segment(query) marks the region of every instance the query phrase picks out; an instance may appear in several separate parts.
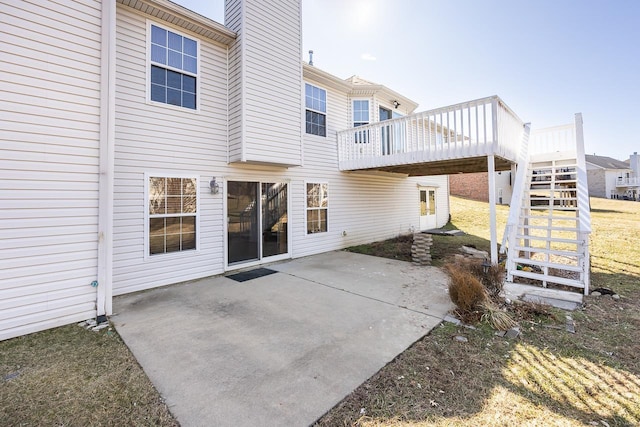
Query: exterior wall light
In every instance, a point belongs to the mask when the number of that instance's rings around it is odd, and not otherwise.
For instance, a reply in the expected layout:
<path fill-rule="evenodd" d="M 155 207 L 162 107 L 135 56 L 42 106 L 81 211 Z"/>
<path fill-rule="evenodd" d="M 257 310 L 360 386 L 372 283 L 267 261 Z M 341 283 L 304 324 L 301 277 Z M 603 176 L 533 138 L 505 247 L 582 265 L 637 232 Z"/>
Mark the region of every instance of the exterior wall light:
<path fill-rule="evenodd" d="M 400 103 L 396 100 L 392 101 L 393 104 L 395 109 L 397 109 L 400 105 Z"/>
<path fill-rule="evenodd" d="M 220 187 L 218 183 L 217 184 L 216 179 L 214 176 L 211 181 L 209 183 L 211 194 L 218 194 L 220 189 Z"/>

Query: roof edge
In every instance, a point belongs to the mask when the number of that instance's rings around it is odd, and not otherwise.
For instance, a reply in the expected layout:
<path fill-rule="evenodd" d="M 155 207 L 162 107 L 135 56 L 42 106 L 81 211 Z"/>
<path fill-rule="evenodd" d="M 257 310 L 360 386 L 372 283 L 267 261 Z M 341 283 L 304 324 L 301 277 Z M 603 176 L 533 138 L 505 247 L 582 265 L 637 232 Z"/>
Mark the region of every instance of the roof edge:
<path fill-rule="evenodd" d="M 191 31 L 201 36 L 225 45 L 230 45 L 237 37 L 236 33 L 227 28 L 222 24 L 215 21 L 168 0 L 116 0 L 116 2 L 166 22 L 170 23 L 186 30 Z"/>

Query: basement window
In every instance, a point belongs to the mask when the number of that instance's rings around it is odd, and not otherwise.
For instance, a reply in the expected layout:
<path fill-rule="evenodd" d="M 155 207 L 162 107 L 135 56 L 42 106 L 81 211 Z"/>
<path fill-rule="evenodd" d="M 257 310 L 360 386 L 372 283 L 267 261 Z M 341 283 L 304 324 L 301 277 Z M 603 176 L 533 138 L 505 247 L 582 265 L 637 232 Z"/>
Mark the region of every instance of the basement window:
<path fill-rule="evenodd" d="M 198 201 L 197 190 L 197 177 L 170 177 L 147 175 L 147 230 L 148 255 L 153 255 L 191 250 L 195 250 L 197 245 Z"/>

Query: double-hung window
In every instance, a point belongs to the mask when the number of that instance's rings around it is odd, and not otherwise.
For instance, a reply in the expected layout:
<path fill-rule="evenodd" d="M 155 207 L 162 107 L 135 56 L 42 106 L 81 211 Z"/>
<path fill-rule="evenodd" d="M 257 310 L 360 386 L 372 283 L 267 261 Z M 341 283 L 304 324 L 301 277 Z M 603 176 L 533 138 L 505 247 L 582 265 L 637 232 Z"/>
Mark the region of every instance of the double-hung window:
<path fill-rule="evenodd" d="M 149 27 L 150 37 L 150 100 L 191 109 L 197 109 L 197 95 L 198 63 L 199 46 L 198 41 L 151 23 Z"/>
<path fill-rule="evenodd" d="M 306 183 L 307 204 L 306 208 L 307 226 L 307 234 L 312 234 L 316 233 L 327 232 L 328 193 L 328 184 L 324 183 Z"/>
<path fill-rule="evenodd" d="M 326 92 L 325 90 L 307 83 L 305 85 L 305 117 L 306 133 L 326 137 Z"/>
<path fill-rule="evenodd" d="M 357 127 L 369 124 L 369 100 L 353 100 L 353 127 Z M 355 143 L 365 143 L 369 141 L 369 130 L 365 131 L 356 131 L 355 136 Z"/>
<path fill-rule="evenodd" d="M 197 233 L 198 197 L 197 192 L 197 177 L 171 177 L 152 175 L 147 175 L 148 193 L 148 255 L 152 255 L 196 249 Z"/>

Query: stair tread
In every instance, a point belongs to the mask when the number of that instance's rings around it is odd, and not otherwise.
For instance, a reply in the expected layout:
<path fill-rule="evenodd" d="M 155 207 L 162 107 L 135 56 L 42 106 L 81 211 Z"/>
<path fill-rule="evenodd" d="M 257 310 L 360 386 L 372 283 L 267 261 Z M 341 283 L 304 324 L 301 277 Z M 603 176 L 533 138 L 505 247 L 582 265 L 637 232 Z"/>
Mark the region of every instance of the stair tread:
<path fill-rule="evenodd" d="M 526 264 L 535 265 L 543 267 L 544 266 L 561 270 L 565 270 L 569 271 L 580 272 L 582 271 L 582 267 L 574 265 L 569 265 L 549 262 L 545 261 L 528 259 L 526 258 L 514 258 L 513 262 L 520 264 Z"/>
<path fill-rule="evenodd" d="M 555 276 L 551 276 L 538 273 L 522 271 L 523 270 L 513 270 L 509 272 L 512 276 L 521 277 L 548 282 L 574 287 L 580 288 L 584 288 L 584 284 L 579 280 L 571 279 Z"/>
<path fill-rule="evenodd" d="M 579 228 L 569 227 L 553 227 L 534 225 L 520 225 L 519 227 L 525 228 L 533 230 L 547 230 L 556 231 L 575 232 L 579 232 Z"/>
<path fill-rule="evenodd" d="M 575 202 L 578 200 L 577 195 L 567 195 L 547 194 L 543 194 L 539 191 L 532 191 L 526 196 L 529 200 L 544 201 L 566 201 Z M 552 192 L 559 192 L 556 190 L 549 190 Z"/>
<path fill-rule="evenodd" d="M 580 244 L 584 241 L 577 239 L 564 238 L 560 238 L 549 236 L 543 236 L 529 235 L 519 234 L 515 237 L 519 239 L 540 240 L 562 243 L 569 243 Z"/>
<path fill-rule="evenodd" d="M 571 179 L 573 180 L 530 180 L 529 183 L 532 186 L 537 186 L 555 184 L 555 185 L 572 184 L 576 184 L 578 180 L 574 179 Z"/>
<path fill-rule="evenodd" d="M 554 210 L 567 211 L 576 211 L 578 207 L 576 207 L 552 206 Z M 523 209 L 544 210 L 548 210 L 549 206 L 531 206 L 527 207 L 523 207 Z"/>
<path fill-rule="evenodd" d="M 574 251 L 566 251 L 551 249 L 542 248 L 534 247 L 528 247 L 516 245 L 515 248 L 517 251 L 530 252 L 534 252 L 561 256 L 572 257 L 579 257 L 583 255 L 579 253 Z"/>
<path fill-rule="evenodd" d="M 559 221 L 563 220 L 568 221 L 577 221 L 579 218 L 576 216 L 566 216 L 568 217 L 561 216 L 537 215 L 524 215 L 520 218 L 533 219 L 544 220 Z"/>

